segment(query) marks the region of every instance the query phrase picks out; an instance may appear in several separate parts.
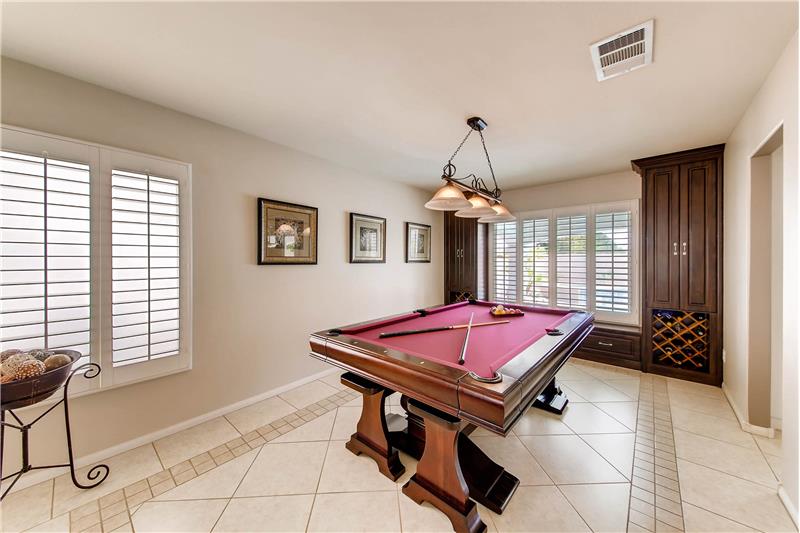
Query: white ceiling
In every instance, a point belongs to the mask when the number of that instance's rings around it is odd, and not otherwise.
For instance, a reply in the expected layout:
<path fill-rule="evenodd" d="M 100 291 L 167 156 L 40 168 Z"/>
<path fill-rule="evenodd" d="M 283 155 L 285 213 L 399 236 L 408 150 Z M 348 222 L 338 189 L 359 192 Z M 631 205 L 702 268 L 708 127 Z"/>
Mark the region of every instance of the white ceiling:
<path fill-rule="evenodd" d="M 428 188 L 436 187 L 442 166 L 466 132 L 465 118 L 477 113 L 488 120 L 487 143 L 502 189 L 627 169 L 630 159 L 725 141 L 797 26 L 797 3 L 560 3 L 339 3 L 274 3 L 2 4 L 2 54 L 225 125 L 380 176 Z M 589 50 L 590 43 L 648 19 L 655 18 L 654 64 L 621 77 L 600 83 L 595 80 Z M 476 137 L 456 160 L 460 175 L 474 171 L 487 174 Z"/>

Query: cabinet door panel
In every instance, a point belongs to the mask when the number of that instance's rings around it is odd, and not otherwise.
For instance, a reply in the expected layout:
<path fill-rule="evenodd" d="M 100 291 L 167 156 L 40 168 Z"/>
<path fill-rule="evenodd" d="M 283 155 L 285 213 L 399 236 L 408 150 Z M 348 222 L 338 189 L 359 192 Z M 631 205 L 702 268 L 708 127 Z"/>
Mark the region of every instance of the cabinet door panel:
<path fill-rule="evenodd" d="M 647 307 L 674 308 L 679 305 L 680 276 L 679 235 L 679 167 L 674 166 L 647 170 L 645 179 L 646 189 L 645 247 L 646 261 Z"/>
<path fill-rule="evenodd" d="M 716 312 L 717 262 L 717 171 L 715 159 L 681 165 L 681 308 L 691 311 Z"/>

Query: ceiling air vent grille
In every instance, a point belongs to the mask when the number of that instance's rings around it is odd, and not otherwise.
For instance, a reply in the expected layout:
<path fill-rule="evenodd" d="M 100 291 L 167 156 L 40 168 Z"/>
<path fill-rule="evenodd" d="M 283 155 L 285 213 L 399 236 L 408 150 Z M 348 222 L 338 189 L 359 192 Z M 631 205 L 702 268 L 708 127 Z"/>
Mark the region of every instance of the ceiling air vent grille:
<path fill-rule="evenodd" d="M 602 81 L 631 71 L 652 63 L 653 30 L 653 19 L 595 43 L 591 45 L 590 49 L 598 81 Z"/>

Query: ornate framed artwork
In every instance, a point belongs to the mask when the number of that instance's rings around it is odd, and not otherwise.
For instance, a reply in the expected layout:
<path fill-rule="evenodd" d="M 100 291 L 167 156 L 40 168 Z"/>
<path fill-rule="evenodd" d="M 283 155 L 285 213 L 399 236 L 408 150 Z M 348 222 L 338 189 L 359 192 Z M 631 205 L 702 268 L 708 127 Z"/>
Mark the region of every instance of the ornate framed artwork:
<path fill-rule="evenodd" d="M 296 204 L 281 202 L 258 197 L 258 264 L 262 265 L 279 264 L 317 264 L 318 212 L 317 208 Z"/>
<path fill-rule="evenodd" d="M 410 222 L 406 222 L 406 256 L 405 261 L 408 263 L 429 263 L 431 260 L 431 226 L 427 225 Z"/>
<path fill-rule="evenodd" d="M 350 213 L 350 263 L 385 263 L 386 239 L 386 219 L 379 217 L 354 213 Z"/>

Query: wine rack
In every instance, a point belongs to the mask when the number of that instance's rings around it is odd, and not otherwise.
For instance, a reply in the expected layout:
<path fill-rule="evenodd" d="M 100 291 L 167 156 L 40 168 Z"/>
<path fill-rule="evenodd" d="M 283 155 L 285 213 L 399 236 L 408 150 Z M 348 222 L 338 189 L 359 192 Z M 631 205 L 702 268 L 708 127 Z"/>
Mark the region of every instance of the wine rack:
<path fill-rule="evenodd" d="M 652 363 L 673 368 L 679 368 L 708 373 L 710 360 L 709 331 L 709 313 L 696 313 L 670 310 L 654 309 L 652 313 Z"/>

